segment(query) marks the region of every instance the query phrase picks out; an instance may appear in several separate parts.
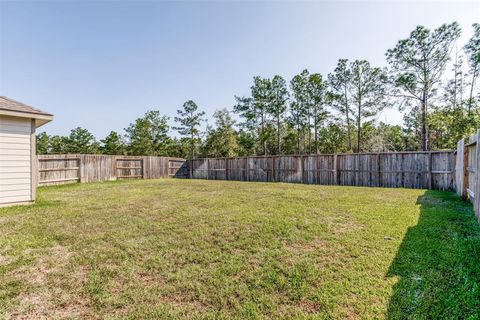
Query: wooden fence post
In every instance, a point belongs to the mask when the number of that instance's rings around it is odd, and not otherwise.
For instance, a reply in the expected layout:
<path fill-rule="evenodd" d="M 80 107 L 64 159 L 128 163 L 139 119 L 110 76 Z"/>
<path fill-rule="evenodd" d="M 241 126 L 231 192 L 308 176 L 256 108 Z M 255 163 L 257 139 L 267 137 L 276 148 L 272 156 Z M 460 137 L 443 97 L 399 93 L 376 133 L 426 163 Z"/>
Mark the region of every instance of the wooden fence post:
<path fill-rule="evenodd" d="M 335 154 L 333 156 L 333 184 L 338 184 L 337 173 L 337 166 L 338 156 L 339 155 Z"/>
<path fill-rule="evenodd" d="M 306 183 L 305 178 L 306 174 L 305 165 L 305 157 L 303 154 L 301 157 L 300 155 L 299 162 L 301 166 L 302 174 L 302 178 L 301 183 L 304 184 Z"/>
<path fill-rule="evenodd" d="M 225 180 L 229 180 L 229 171 L 228 162 L 228 158 L 223 159 L 225 160 Z"/>
<path fill-rule="evenodd" d="M 381 181 L 380 173 L 381 171 L 380 157 L 380 153 L 378 153 L 377 156 L 377 187 L 380 187 Z"/>
<path fill-rule="evenodd" d="M 84 165 L 84 155 L 79 155 L 78 161 L 79 171 L 79 183 L 83 183 L 84 181 L 84 174 L 85 170 Z"/>
<path fill-rule="evenodd" d="M 433 163 L 432 158 L 432 152 L 430 151 L 428 155 L 428 176 L 429 182 L 428 180 L 429 189 L 432 189 L 433 187 L 433 178 L 432 167 Z"/>
<path fill-rule="evenodd" d="M 465 139 L 461 139 L 461 140 L 457 142 L 457 147 L 455 159 L 455 188 L 457 195 L 462 196 L 463 194 L 463 188 L 464 166 L 464 161 L 463 157 L 464 153 L 464 149 Z"/>
<path fill-rule="evenodd" d="M 477 132 L 475 139 L 476 141 L 476 150 L 475 161 L 474 166 L 475 164 L 475 186 L 474 191 L 475 195 L 474 202 L 474 210 L 478 221 L 480 222 L 480 182 L 478 178 L 480 173 L 480 128 Z"/>
<path fill-rule="evenodd" d="M 271 157 L 272 165 L 271 163 L 272 177 L 272 182 L 276 182 L 275 173 L 275 156 L 273 156 Z"/>
<path fill-rule="evenodd" d="M 341 179 L 340 179 L 339 162 L 338 160 L 339 156 L 338 154 L 335 154 L 334 163 L 335 177 L 334 177 L 336 186 L 337 185 L 340 185 Z"/>
<path fill-rule="evenodd" d="M 193 161 L 194 160 L 190 159 L 188 161 L 187 159 L 187 164 L 189 172 L 189 178 L 192 179 L 193 179 Z"/>
<path fill-rule="evenodd" d="M 148 167 L 148 161 L 145 161 L 149 158 L 147 157 L 142 157 L 141 159 L 142 175 L 141 179 L 147 179 L 148 177 L 148 171 L 149 171 L 147 167 Z"/>
<path fill-rule="evenodd" d="M 209 159 L 205 159 L 206 165 L 206 170 L 207 174 L 206 176 L 208 181 L 209 179 Z"/>
<path fill-rule="evenodd" d="M 463 152 L 462 150 L 463 156 L 463 162 L 462 183 L 462 189 L 461 187 L 462 192 L 461 195 L 464 200 L 466 200 L 468 195 L 467 189 L 469 186 L 469 150 L 469 146 L 463 145 Z"/>

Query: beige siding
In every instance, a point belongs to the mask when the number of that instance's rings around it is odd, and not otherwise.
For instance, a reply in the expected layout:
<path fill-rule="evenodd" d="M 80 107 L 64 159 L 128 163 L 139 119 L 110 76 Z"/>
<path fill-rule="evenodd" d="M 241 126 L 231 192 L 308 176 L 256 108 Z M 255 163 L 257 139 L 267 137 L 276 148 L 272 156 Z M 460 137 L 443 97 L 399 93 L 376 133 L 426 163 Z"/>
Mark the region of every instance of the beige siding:
<path fill-rule="evenodd" d="M 28 201 L 32 200 L 31 178 L 31 120 L 28 119 L 0 116 L 0 205 L 7 203 Z"/>

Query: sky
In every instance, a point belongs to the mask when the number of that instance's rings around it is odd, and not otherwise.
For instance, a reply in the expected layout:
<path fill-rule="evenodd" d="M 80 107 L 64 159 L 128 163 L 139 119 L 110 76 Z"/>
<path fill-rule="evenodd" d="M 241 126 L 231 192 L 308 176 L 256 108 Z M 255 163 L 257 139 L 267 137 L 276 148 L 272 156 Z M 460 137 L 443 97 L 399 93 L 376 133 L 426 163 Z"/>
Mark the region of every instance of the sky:
<path fill-rule="evenodd" d="M 100 139 L 113 130 L 120 132 L 148 110 L 157 110 L 173 118 L 186 100 L 193 99 L 210 118 L 216 109 L 226 108 L 231 109 L 235 103 L 234 95 L 248 95 L 253 76 L 271 77 L 277 73 L 289 80 L 304 69 L 326 75 L 332 71 L 340 58 L 369 60 L 373 66 L 386 66 L 385 52 L 410 33 L 419 24 L 433 29 L 444 23 L 459 22 L 464 31 L 458 45 L 462 47 L 471 34 L 471 24 L 480 21 L 480 1 L 461 2 L 429 1 L 369 1 L 308 1 L 267 1 L 191 1 L 172 2 L 150 1 L 0 1 L 0 94 L 54 114 L 54 121 L 40 128 L 50 134 L 68 134 L 71 129 L 78 126 L 86 128 Z M 383 112 L 377 120 L 395 124 L 402 124 L 402 114 L 397 110 L 391 109 Z"/>

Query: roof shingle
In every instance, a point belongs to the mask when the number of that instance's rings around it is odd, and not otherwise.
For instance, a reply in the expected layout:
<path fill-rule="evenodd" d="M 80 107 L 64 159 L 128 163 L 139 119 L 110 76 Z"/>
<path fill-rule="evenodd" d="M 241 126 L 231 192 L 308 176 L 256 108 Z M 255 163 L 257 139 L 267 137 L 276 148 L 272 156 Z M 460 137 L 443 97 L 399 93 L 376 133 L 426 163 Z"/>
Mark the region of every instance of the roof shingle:
<path fill-rule="evenodd" d="M 41 115 L 52 116 L 52 115 L 48 113 L 38 109 L 32 107 L 4 96 L 0 96 L 0 109 L 10 111 L 21 112 L 31 114 L 36 114 Z"/>

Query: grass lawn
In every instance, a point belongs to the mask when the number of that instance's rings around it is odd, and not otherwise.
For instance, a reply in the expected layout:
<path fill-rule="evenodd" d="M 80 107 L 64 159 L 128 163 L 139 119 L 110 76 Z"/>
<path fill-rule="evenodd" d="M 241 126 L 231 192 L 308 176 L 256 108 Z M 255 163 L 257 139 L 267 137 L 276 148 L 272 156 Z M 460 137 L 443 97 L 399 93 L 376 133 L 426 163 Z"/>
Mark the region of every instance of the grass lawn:
<path fill-rule="evenodd" d="M 283 318 L 348 319 L 388 318 L 393 319 L 480 319 L 480 226 L 476 223 L 471 206 L 450 193 L 416 190 L 170 179 L 162 180 L 125 181 L 40 188 L 36 205 L 0 209 L 0 318 L 109 318 L 142 319 L 149 318 L 224 319 Z"/>

